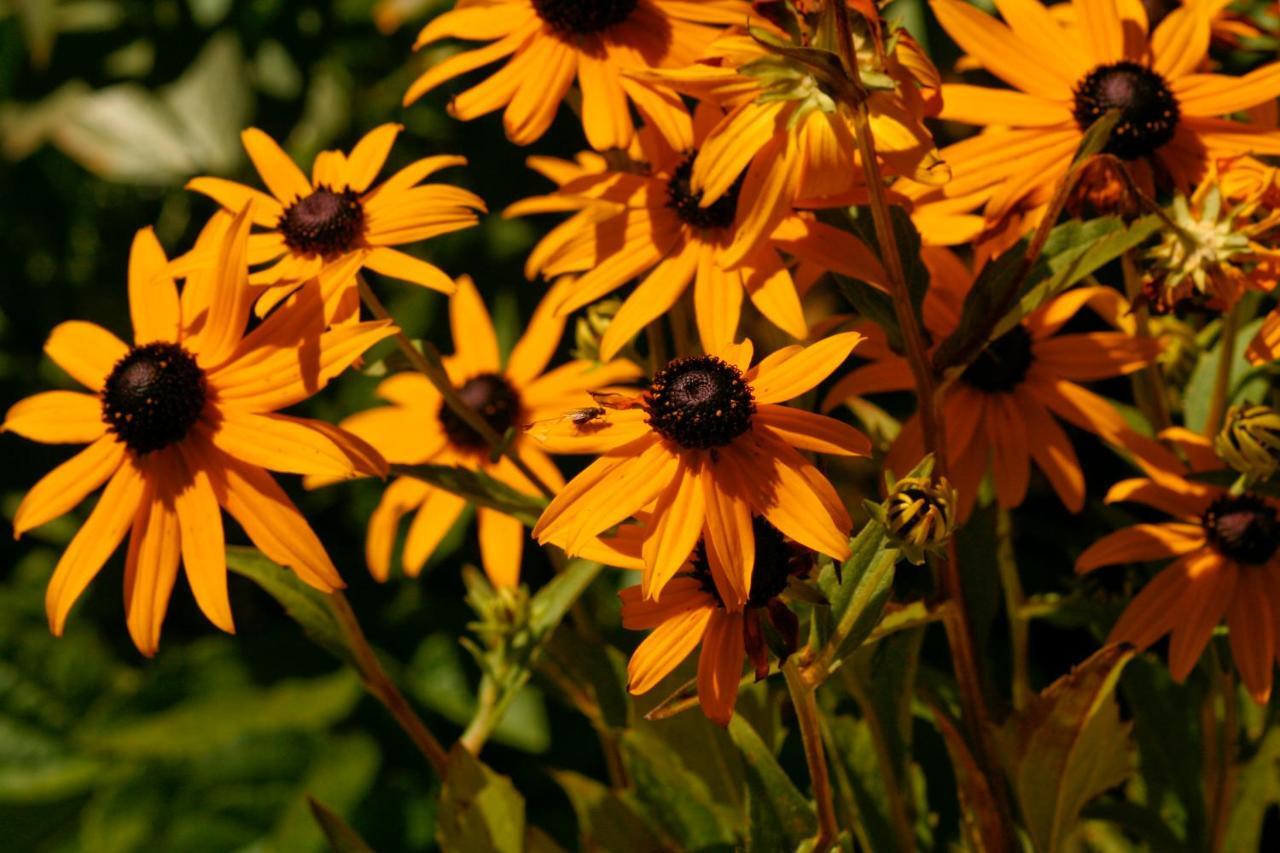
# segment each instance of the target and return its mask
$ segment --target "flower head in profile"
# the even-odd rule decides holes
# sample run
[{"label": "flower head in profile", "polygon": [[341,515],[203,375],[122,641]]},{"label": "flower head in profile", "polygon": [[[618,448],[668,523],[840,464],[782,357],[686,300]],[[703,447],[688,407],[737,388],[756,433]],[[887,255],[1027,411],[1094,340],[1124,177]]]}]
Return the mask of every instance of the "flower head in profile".
[{"label": "flower head in profile", "polygon": [[[1062,327],[1087,306],[1116,328],[1124,325],[1130,308],[1118,292],[1101,286],[1074,289],[1045,303],[995,339],[941,393],[941,420],[953,463],[949,473],[959,495],[959,519],[967,518],[987,470],[993,473],[999,505],[1008,509],[1023,503],[1034,461],[1066,506],[1075,513],[1084,503],[1084,471],[1058,418],[1113,443],[1156,458],[1167,457],[1157,443],[1134,432],[1112,403],[1078,383],[1129,374],[1146,366],[1157,356],[1158,344],[1117,330],[1061,334]],[[974,275],[956,255],[943,248],[925,248],[924,259],[933,280],[924,302],[923,322],[935,343],[945,340],[958,326],[965,295],[973,285]],[[872,328],[860,353],[872,361],[855,369],[834,385],[823,403],[829,409],[853,397],[913,388],[906,358],[890,350],[882,331]],[[919,416],[911,416],[888,454],[886,469],[907,472],[925,455]]]},{"label": "flower head in profile", "polygon": [[572,274],[576,279],[559,308],[563,314],[590,304],[637,278],[644,278],[616,312],[600,343],[602,356],[610,359],[641,329],[668,311],[690,286],[703,349],[711,350],[736,340],[744,294],[769,321],[799,340],[809,336],[799,291],[785,255],[877,284],[884,280],[879,259],[851,234],[817,221],[812,215],[795,213],[783,219],[738,266],[731,268],[726,254],[737,233],[738,184],[708,207],[690,184],[699,146],[724,113],[705,102],[694,113],[693,149],[678,152],[650,128],[642,129],[626,164],[585,153],[574,163],[542,157],[530,158],[530,165],[560,185],[554,193],[516,203],[504,215],[574,211],[574,216],[552,231],[530,254],[526,272],[552,278]]},{"label": "flower head in profile", "polygon": [[505,107],[504,125],[508,139],[519,145],[531,144],[545,133],[576,80],[581,97],[581,123],[590,145],[597,150],[628,147],[634,134],[631,107],[675,142],[688,139],[688,119],[677,95],[665,86],[632,78],[627,72],[683,66],[693,63],[726,26],[746,23],[751,7],[743,0],[590,0],[460,0],[454,8],[438,16],[422,30],[415,46],[420,49],[449,37],[488,44],[457,54],[433,65],[411,85],[403,100],[407,106],[446,81],[504,59],[505,64],[485,80],[453,98],[448,109],[454,117],[467,121]]},{"label": "flower head in profile", "polygon": [[1185,679],[1199,658],[1217,625],[1225,618],[1228,623],[1230,646],[1235,663],[1250,694],[1261,704],[1269,700],[1277,652],[1277,622],[1280,617],[1280,505],[1274,498],[1249,492],[1236,493],[1165,470],[1149,469],[1150,478],[1121,481],[1109,491],[1107,502],[1135,501],[1174,517],[1168,522],[1134,524],[1109,534],[1086,549],[1076,563],[1077,572],[1089,572],[1104,566],[1173,559],[1132,600],[1112,629],[1107,642],[1125,642],[1144,650],[1165,635],[1171,635],[1168,654],[1171,675],[1178,681]]},{"label": "flower head in profile", "polygon": [[[446,184],[421,184],[442,168],[466,164],[465,157],[433,156],[410,163],[379,185],[373,183],[387,159],[401,126],[387,123],[369,132],[348,154],[324,150],[315,159],[310,180],[272,138],[254,127],[241,133],[243,144],[270,194],[222,178],[200,177],[189,182],[187,188],[208,196],[232,213],[250,206],[252,220],[261,230],[251,235],[248,255],[251,266],[270,265],[253,272],[251,282],[271,286],[257,309],[263,314],[308,279],[318,278],[329,319],[352,319],[359,311],[354,276],[364,268],[448,294],[454,292],[453,280],[435,266],[394,248],[474,226],[485,203],[469,191]],[[199,264],[198,254],[191,254],[184,265]]]},{"label": "flower head in profile", "polygon": [[1150,187],[1160,182],[1189,192],[1216,158],[1236,155],[1280,153],[1280,132],[1263,124],[1225,118],[1280,96],[1280,62],[1267,65],[1241,77],[1203,73],[1211,33],[1212,4],[1188,3],[1174,10],[1151,29],[1143,4],[1095,0],[1074,0],[1072,21],[1062,22],[1037,0],[1003,0],[997,4],[1004,23],[962,0],[932,0],[931,5],[942,27],[986,71],[1015,88],[1010,89],[962,84],[943,84],[941,118],[986,127],[986,131],[943,150],[955,178],[943,188],[904,188],[913,199],[945,198],[970,210],[983,206],[987,220],[994,223],[1020,211],[1032,211],[1027,227],[1033,226],[1071,163],[1086,130],[1111,109],[1121,114],[1104,150],[1126,162],[1140,184]]},{"label": "flower head in profile", "polygon": [[[558,469],[537,443],[520,431],[524,425],[573,419],[572,412],[594,406],[588,392],[639,378],[640,370],[630,362],[620,360],[602,364],[575,359],[551,370],[546,369],[559,344],[566,321],[551,310],[551,296],[538,309],[503,367],[493,323],[471,279],[461,277],[449,309],[456,354],[444,359],[446,370],[460,397],[478,411],[498,435],[518,430],[511,446],[527,466],[547,485],[556,490],[564,484]],[[487,441],[447,406],[438,390],[421,374],[407,371],[382,381],[376,393],[391,405],[369,409],[345,419],[340,426],[378,448],[389,462],[402,465],[434,464],[479,470],[523,494],[540,497],[537,487],[504,455],[495,461]],[[398,526],[404,515],[416,511],[404,544],[403,564],[408,575],[416,576],[468,504],[465,498],[408,475],[392,480],[368,525],[366,552],[369,569],[378,580],[387,580]],[[480,507],[476,511],[483,568],[495,586],[508,587],[518,584],[526,531],[520,521],[495,509]]]},{"label": "flower head in profile", "polygon": [[[746,259],[796,207],[838,206],[866,202],[865,175],[858,159],[850,108],[821,85],[812,70],[772,51],[753,36],[730,34],[714,43],[700,62],[690,68],[649,73],[646,78],[664,81],[683,93],[720,104],[727,112],[700,142],[688,180],[701,208],[711,208],[732,192],[737,196],[736,230],[721,262],[734,266]],[[909,35],[895,32],[887,55],[875,30],[856,33],[855,49],[863,82],[870,90],[867,100],[871,127],[883,171],[891,175],[904,175],[929,184],[945,183],[950,173],[939,157],[923,119],[935,111],[929,93],[937,87],[936,70]],[[759,29],[753,34],[784,45],[783,36]]]},{"label": "flower head in profile", "polygon": [[640,585],[621,590],[623,627],[633,630],[650,630],[649,636],[637,647],[628,664],[628,690],[637,695],[651,690],[700,646],[697,678],[698,698],[705,715],[716,724],[727,725],[734,710],[745,659],[751,663],[758,681],[768,675],[771,668],[761,620],[767,620],[790,654],[798,646],[799,620],[781,597],[792,577],[803,578],[812,570],[814,554],[790,541],[766,521],[756,516],[751,522],[756,545],[751,570],[751,594],[743,604],[725,598],[710,559],[713,550],[700,545],[691,558],[668,583],[660,602],[646,598]]},{"label": "flower head in profile", "polygon": [[385,473],[385,463],[370,446],[328,424],[278,412],[311,396],[370,346],[395,331],[387,321],[349,325],[326,332],[315,288],[305,288],[249,334],[244,332],[254,294],[247,281],[248,217],[243,211],[235,220],[219,215],[207,230],[203,241],[217,248],[217,270],[191,276],[180,296],[163,251],[150,228],[139,232],[132,246],[128,280],[134,338],[131,346],[96,324],[72,320],[55,327],[44,349],[51,359],[91,392],[51,391],[32,396],[9,408],[2,429],[44,443],[89,444],[86,448],[48,474],[29,491],[13,518],[16,536],[65,514],[105,482],[99,501],[60,558],[47,590],[46,605],[52,631],[60,635],[72,605],[129,532],[124,587],[128,628],[138,648],[148,656],[157,650],[161,627],[180,564],[201,610],[218,628],[233,631],[226,581],[225,544],[220,506],[238,522],[261,552],[326,593],[344,585],[320,542],[268,471],[341,477]]},{"label": "flower head in profile", "polygon": [[844,422],[781,404],[812,389],[843,363],[862,336],[842,332],[806,347],[784,347],[751,368],[752,347],[749,341],[707,355],[678,358],[659,371],[645,394],[612,402],[602,418],[583,427],[568,421],[529,431],[548,450],[599,454],[599,458],[573,479],[549,505],[533,530],[537,540],[562,546],[569,554],[578,554],[600,534],[643,511],[648,515],[643,529],[644,596],[656,600],[702,538],[726,571],[724,598],[733,608],[750,599],[756,545],[752,517],[760,515],[795,543],[842,560],[848,556],[851,519],[831,484],[800,451],[863,456],[870,450],[867,438]]}]

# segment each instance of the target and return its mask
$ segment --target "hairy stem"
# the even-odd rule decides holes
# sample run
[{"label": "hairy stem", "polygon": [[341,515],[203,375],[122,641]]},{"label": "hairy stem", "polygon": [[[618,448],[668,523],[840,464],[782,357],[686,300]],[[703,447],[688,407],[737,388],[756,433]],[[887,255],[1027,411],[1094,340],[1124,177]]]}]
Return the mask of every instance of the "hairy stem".
[{"label": "hairy stem", "polygon": [[[423,374],[441,394],[444,401],[464,422],[487,442],[494,453],[506,456],[521,474],[547,498],[554,497],[554,492],[521,458],[508,441],[498,434],[481,416],[477,411],[461,399],[443,367],[439,353],[430,343],[424,342],[424,350],[420,351],[397,326],[395,340],[399,348],[414,369]],[[361,299],[372,314],[379,319],[393,319],[374,291],[361,276],[357,275],[357,282]]]},{"label": "hairy stem", "polygon": [[833,794],[821,733],[822,729],[815,694],[815,688],[806,683],[793,659],[782,667],[797,718],[817,809],[819,826],[818,834],[812,848],[815,853],[823,853],[834,843],[839,831],[834,805]]},{"label": "hairy stem", "polygon": [[412,708],[407,700],[382,667],[369,643],[349,602],[340,590],[326,596],[329,606],[338,623],[347,646],[352,653],[355,666],[367,691],[385,707],[439,776],[444,779],[448,770],[448,753]]}]

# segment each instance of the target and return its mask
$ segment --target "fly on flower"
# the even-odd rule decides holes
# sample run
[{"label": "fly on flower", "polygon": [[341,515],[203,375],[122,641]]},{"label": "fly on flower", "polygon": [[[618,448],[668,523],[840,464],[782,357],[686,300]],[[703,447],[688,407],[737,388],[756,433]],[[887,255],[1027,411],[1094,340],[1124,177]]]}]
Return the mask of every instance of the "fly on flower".
[{"label": "fly on flower", "polygon": [[577,555],[602,533],[644,511],[648,513],[641,553],[645,566],[644,597],[656,600],[702,538],[726,568],[724,597],[734,608],[750,598],[756,547],[751,518],[759,514],[789,538],[813,550],[843,560],[849,555],[850,517],[831,484],[800,451],[856,456],[868,453],[869,440],[846,423],[781,404],[812,389],[843,363],[862,336],[843,332],[806,347],[785,347],[751,367],[752,346],[749,341],[709,355],[678,358],[659,371],[634,408],[609,413],[602,424],[584,432],[571,425],[549,428],[534,435],[548,451],[599,454],[599,458],[573,479],[547,508],[533,531],[539,542],[556,544]]},{"label": "fly on flower", "polygon": [[[202,247],[218,259],[213,272],[193,274],[180,295],[159,242],[149,228],[137,233],[130,256],[128,292],[135,337],[131,346],[96,324],[71,320],[54,328],[44,349],[51,359],[93,393],[50,390],[11,406],[2,428],[39,442],[90,445],[39,481],[26,495],[13,519],[16,536],[67,513],[105,482],[101,498],[60,558],[47,590],[46,607],[52,632],[60,635],[73,604],[128,533],[125,586],[128,629],[140,652],[154,655],[180,564],[201,610],[219,629],[234,631],[226,584],[225,546],[221,508],[234,518],[263,553],[315,588],[327,593],[344,585],[320,541],[268,471],[340,478],[386,474],[385,461],[364,442],[326,423],[279,413],[311,396],[372,345],[395,332],[388,321],[344,325],[326,333],[317,292],[308,286],[247,335],[245,329],[256,290],[247,281],[249,214],[242,210],[234,220],[219,214],[206,231]],[[307,338],[315,342],[310,358],[302,358],[299,344]]]}]

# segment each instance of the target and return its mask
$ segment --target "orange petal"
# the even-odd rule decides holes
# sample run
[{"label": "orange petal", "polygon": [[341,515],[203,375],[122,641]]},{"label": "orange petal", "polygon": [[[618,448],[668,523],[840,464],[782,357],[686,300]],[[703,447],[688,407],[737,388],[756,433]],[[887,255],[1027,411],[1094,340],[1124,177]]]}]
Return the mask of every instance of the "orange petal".
[{"label": "orange petal", "polygon": [[124,462],[125,447],[112,436],[103,436],[46,475],[29,490],[16,510],[13,520],[15,538],[68,512],[111,477]]},{"label": "orange petal", "polygon": [[515,588],[519,582],[524,540],[527,535],[523,524],[518,520],[495,510],[481,507],[477,509],[477,521],[482,561],[486,574],[493,585],[498,588]]},{"label": "orange petal", "polygon": [[396,123],[388,123],[375,128],[364,136],[352,150],[346,161],[345,185],[357,192],[364,192],[371,184],[383,167],[394,143],[403,126]]},{"label": "orange petal", "polygon": [[743,614],[715,610],[708,621],[700,652],[697,681],[699,701],[705,715],[713,722],[723,726],[728,724],[733,714],[741,678],[745,652]]},{"label": "orange petal", "polygon": [[422,481],[409,477],[400,477],[392,482],[384,492],[381,500],[371,515],[368,523],[365,554],[370,571],[376,580],[384,582],[390,577],[390,564],[398,527],[403,516],[420,505],[430,491],[430,487]]},{"label": "orange petal", "polygon": [[712,605],[689,610],[656,627],[636,649],[628,663],[628,690],[634,694],[642,694],[653,688],[682,662],[697,647],[712,616],[716,611]]},{"label": "orange petal", "polygon": [[285,206],[310,195],[313,188],[305,175],[272,138],[257,128],[248,128],[241,133],[242,142],[250,158],[269,190]]},{"label": "orange petal", "polygon": [[125,564],[124,587],[127,627],[136,646],[143,655],[152,657],[157,651],[162,626],[178,571],[181,553],[180,534],[178,518],[172,504],[171,469],[167,456],[147,460],[154,481],[146,491],[140,510],[134,520]]},{"label": "orange petal", "polygon": [[869,439],[862,433],[850,426],[836,419],[793,407],[769,404],[761,404],[753,418],[753,422],[767,429],[788,445],[802,450],[846,456],[868,456],[871,448]]},{"label": "orange petal", "polygon": [[39,393],[15,403],[6,414],[1,430],[12,432],[35,441],[52,444],[79,444],[93,442],[105,435],[107,431],[101,400],[97,396],[71,391],[51,391]]},{"label": "orange petal", "polygon": [[180,313],[177,287],[168,270],[168,260],[153,230],[149,227],[137,231],[130,252],[128,278],[130,310],[133,324],[135,343],[140,345],[156,341],[176,342],[179,338]]},{"label": "orange petal", "polygon": [[45,344],[44,351],[53,361],[73,378],[91,390],[100,391],[116,363],[128,353],[128,347],[114,335],[96,324],[79,321],[67,321],[54,328]]},{"label": "orange petal", "polygon": [[646,568],[643,576],[642,587],[646,597],[659,598],[665,585],[687,561],[695,548],[702,532],[705,513],[705,504],[703,490],[700,480],[700,461],[695,454],[683,454],[680,469],[657,498],[654,504],[650,526],[644,541],[642,553]]},{"label": "orange petal", "polygon": [[229,633],[235,632],[227,585],[226,546],[221,509],[207,471],[199,467],[198,458],[184,452],[185,476],[182,482],[175,484],[174,508],[176,512],[181,536],[182,561],[189,586],[200,609],[215,626]]},{"label": "orange petal", "polygon": [[1187,554],[1205,545],[1204,529],[1200,525],[1172,523],[1158,524],[1135,524],[1112,533],[1095,542],[1076,559],[1076,571],[1082,573],[1104,566],[1128,563],[1150,561]]},{"label": "orange petal", "polygon": [[830,336],[805,348],[780,350],[759,363],[747,376],[757,403],[776,403],[790,400],[812,389],[840,367],[863,337],[860,333],[846,332]]}]

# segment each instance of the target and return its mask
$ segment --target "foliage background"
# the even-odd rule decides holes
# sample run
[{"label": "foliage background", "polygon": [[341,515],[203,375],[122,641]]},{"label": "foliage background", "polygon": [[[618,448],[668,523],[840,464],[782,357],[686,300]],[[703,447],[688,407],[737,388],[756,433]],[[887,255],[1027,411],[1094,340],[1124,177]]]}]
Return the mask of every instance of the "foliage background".
[{"label": "foliage background", "polygon": [[[302,4],[278,0],[11,0],[0,8],[0,395],[3,405],[68,381],[40,352],[49,329],[65,319],[91,318],[122,334],[129,329],[123,278],[132,234],[152,222],[170,253],[187,247],[213,203],[182,190],[185,179],[204,172],[254,179],[238,143],[241,127],[260,126],[305,164],[321,148],[348,147],[366,130],[391,119],[407,125],[388,168],[434,153],[465,153],[471,166],[448,176],[480,193],[494,211],[547,187],[521,161],[530,153],[569,155],[583,146],[578,128],[564,120],[528,152],[507,144],[497,116],[464,125],[446,117],[440,95],[402,111],[399,97],[426,61],[411,51],[417,21],[443,0],[400,0],[412,23],[388,34],[374,28],[370,0]],[[324,846],[305,804],[309,794],[343,816],[378,850],[434,848],[437,782],[384,711],[364,696],[354,675],[309,642],[272,599],[238,575],[230,578],[238,636],[222,637],[202,618],[179,580],[156,659],[140,659],[124,631],[119,554],[84,595],[61,641],[48,636],[42,597],[53,564],[85,513],[83,509],[16,542],[0,536],[0,835],[11,850],[306,850]],[[666,691],[628,707],[615,671],[637,639],[619,629],[615,593],[623,578],[608,573],[590,589],[585,603],[610,640],[611,683],[600,688],[617,699],[627,757],[653,772],[622,814],[590,801],[607,772],[592,726],[536,679],[485,752],[486,763],[514,779],[531,822],[565,848],[591,832],[604,847],[697,838],[707,847],[729,846],[747,808],[741,760],[728,735],[694,712],[655,725],[639,715]],[[361,482],[304,494],[286,482],[342,571],[371,639],[404,669],[394,672],[440,738],[450,743],[469,716],[478,672],[458,643],[470,618],[459,568],[479,558],[460,524],[417,581],[376,585],[363,567],[363,531],[380,486]],[[870,706],[843,699],[835,706],[841,790],[858,808],[872,840],[890,838],[882,767],[870,746],[869,713],[878,707],[903,749],[897,758],[921,807],[914,833],[926,847],[959,837],[955,787],[941,738],[915,695],[915,681],[944,700],[951,692],[942,634],[916,631],[862,652],[846,687],[877,685]],[[1092,653],[1135,579],[1113,573],[1078,583],[1070,569],[1078,550],[1125,517],[1093,500],[1083,516],[1070,518],[1040,483],[1018,515],[1015,541],[1024,585],[1052,618],[1032,623],[1033,685],[1040,688]],[[1198,673],[1185,688],[1170,685],[1162,666],[1138,659],[1121,684],[1125,715],[1136,715],[1144,765],[1165,789],[1147,798],[1189,849],[1205,830],[1196,711],[1207,687]],[[486,295],[505,347],[513,343],[543,288],[524,281],[522,260],[545,224],[490,216],[478,228],[432,242],[430,257],[451,274],[470,273]],[[1008,684],[1007,633],[994,570],[994,514],[977,515],[960,544],[993,681]],[[779,684],[746,690],[739,705],[803,789],[804,762]],[[1280,794],[1275,766],[1280,740],[1270,737],[1241,781],[1245,810],[1229,849],[1254,848]],[[10,519],[23,492],[67,453],[0,434],[0,510]],[[400,282],[380,289],[409,335],[448,342],[444,298]],[[352,374],[312,402],[310,414],[334,420],[369,403],[376,379]],[[956,50],[924,22],[923,3],[899,0],[893,12],[915,26],[940,67],[949,67]],[[1118,462],[1093,439],[1074,433],[1086,471],[1113,471]],[[870,467],[841,471],[851,504],[875,485]],[[894,591],[901,602],[926,595],[922,577],[904,570]],[[532,546],[524,577],[536,589],[551,573]],[[1126,840],[1099,821],[1088,835],[1100,848]],[[662,801],[662,788],[685,792],[682,810]],[[619,814],[649,815],[648,828],[627,823]],[[1112,478],[1089,475],[1095,499]]]}]

